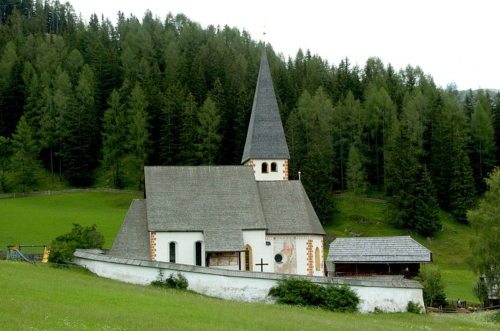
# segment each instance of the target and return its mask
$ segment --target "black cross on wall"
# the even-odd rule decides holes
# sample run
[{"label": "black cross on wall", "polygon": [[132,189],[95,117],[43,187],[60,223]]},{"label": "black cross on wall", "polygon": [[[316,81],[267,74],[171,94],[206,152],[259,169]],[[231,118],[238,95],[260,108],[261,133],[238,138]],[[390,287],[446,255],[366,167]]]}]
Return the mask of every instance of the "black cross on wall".
[{"label": "black cross on wall", "polygon": [[263,266],[268,265],[270,264],[266,263],[263,263],[263,259],[261,257],[260,261],[261,262],[254,265],[259,266],[260,266],[261,270],[262,273],[263,271]]}]

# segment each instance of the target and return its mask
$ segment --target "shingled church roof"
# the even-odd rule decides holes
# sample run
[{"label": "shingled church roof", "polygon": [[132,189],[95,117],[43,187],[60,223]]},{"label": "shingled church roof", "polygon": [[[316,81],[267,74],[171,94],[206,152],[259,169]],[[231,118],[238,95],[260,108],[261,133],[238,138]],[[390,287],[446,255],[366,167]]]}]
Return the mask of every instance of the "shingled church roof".
[{"label": "shingled church roof", "polygon": [[266,52],[265,48],[263,48],[261,57],[260,68],[254,98],[251,116],[248,129],[242,160],[243,163],[250,159],[290,159],[289,152],[280,116]]},{"label": "shingled church roof", "polygon": [[[147,231],[186,232],[203,232],[206,252],[237,251],[244,251],[243,230],[265,230],[271,234],[325,234],[300,181],[256,182],[251,166],[202,166],[188,167],[145,167],[146,200],[134,200],[111,251],[115,255],[124,254],[142,256],[147,255],[147,247],[142,244],[150,242],[145,234]],[[137,238],[132,238],[135,232],[141,235]]]}]

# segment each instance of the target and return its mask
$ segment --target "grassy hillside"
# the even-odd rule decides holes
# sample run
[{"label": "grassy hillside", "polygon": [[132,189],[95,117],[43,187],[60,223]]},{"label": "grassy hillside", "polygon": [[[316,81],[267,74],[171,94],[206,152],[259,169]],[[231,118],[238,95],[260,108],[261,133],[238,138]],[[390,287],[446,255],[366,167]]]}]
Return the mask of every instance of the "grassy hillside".
[{"label": "grassy hillside", "polygon": [[351,314],[333,313],[316,309],[291,307],[279,305],[253,304],[219,300],[187,292],[132,285],[100,278],[81,270],[56,269],[43,265],[34,266],[27,264],[0,261],[0,324],[2,329],[31,330],[162,330],[166,329],[187,330],[344,330],[401,330],[412,329],[441,330],[445,329],[494,330],[496,326],[487,320],[487,315],[453,315],[377,314]]},{"label": "grassy hillside", "polygon": [[[0,250],[4,250],[6,245],[15,243],[32,244],[48,244],[57,236],[70,230],[73,222],[87,225],[96,224],[105,237],[105,247],[110,247],[132,199],[141,196],[124,193],[72,193],[67,194],[10,199],[0,199],[0,210],[2,214],[0,221]],[[468,244],[471,234],[468,227],[457,223],[446,213],[442,213],[443,231],[430,241],[423,237],[414,234],[410,234],[433,252],[434,261],[441,268],[447,296],[453,300],[460,299],[474,302],[478,300],[473,296],[471,288],[476,277],[468,268],[465,261],[468,256]],[[409,234],[404,230],[396,229],[389,223],[386,213],[386,204],[375,199],[366,201],[353,201],[342,196],[337,198],[339,211],[333,222],[324,228],[331,236],[376,236]]]},{"label": "grassy hillside", "polygon": [[78,223],[82,225],[88,225],[97,224],[99,231],[105,236],[105,247],[111,246],[132,199],[141,196],[125,193],[86,193],[76,193],[45,196],[38,196],[10,199],[0,199],[0,209],[1,213],[0,226],[0,250],[4,250],[6,245],[18,243],[25,244],[49,244],[56,236],[68,232],[71,228],[73,223]]},{"label": "grassy hillside", "polygon": [[375,236],[410,235],[433,252],[434,263],[438,265],[442,273],[445,290],[447,297],[453,300],[459,299],[473,302],[477,301],[472,292],[472,285],[476,280],[476,276],[470,270],[466,262],[470,255],[468,247],[470,239],[473,235],[469,226],[457,223],[448,213],[441,212],[440,216],[444,227],[434,238],[429,239],[401,229],[396,229],[389,223],[390,219],[387,214],[387,205],[378,199],[356,200],[343,196],[337,198],[339,212],[332,223],[324,227],[330,235],[336,237],[359,236]]}]

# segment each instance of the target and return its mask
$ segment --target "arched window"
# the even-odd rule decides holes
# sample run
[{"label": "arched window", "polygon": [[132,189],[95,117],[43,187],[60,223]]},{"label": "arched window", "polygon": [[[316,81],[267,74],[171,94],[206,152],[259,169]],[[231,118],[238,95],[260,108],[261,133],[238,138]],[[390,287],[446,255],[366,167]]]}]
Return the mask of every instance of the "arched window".
[{"label": "arched window", "polygon": [[195,244],[195,264],[199,266],[202,266],[202,243],[201,241],[197,241]]},{"label": "arched window", "polygon": [[277,164],[276,162],[272,162],[271,165],[271,172],[277,172]]},{"label": "arched window", "polygon": [[176,243],[174,242],[170,242],[169,245],[169,262],[174,263],[176,262]]},{"label": "arched window", "polygon": [[320,251],[318,247],[316,247],[315,252],[315,269],[316,271],[320,271]]},{"label": "arched window", "polygon": [[250,245],[246,245],[245,248],[245,270],[248,271],[253,271],[253,264],[252,249]]},{"label": "arched window", "polygon": [[268,164],[269,163],[266,162],[262,163],[261,168],[261,172],[264,173],[268,173]]}]

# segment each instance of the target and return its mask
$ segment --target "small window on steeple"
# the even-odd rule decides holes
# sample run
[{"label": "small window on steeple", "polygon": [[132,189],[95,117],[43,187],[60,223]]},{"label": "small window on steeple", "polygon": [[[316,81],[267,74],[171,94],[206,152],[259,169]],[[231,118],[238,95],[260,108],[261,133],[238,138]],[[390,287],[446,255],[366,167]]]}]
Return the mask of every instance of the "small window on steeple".
[{"label": "small window on steeple", "polygon": [[276,162],[272,162],[271,165],[271,172],[277,172],[277,166]]},{"label": "small window on steeple", "polygon": [[269,163],[265,162],[263,164],[262,162],[261,171],[263,173],[268,173],[268,164]]}]

